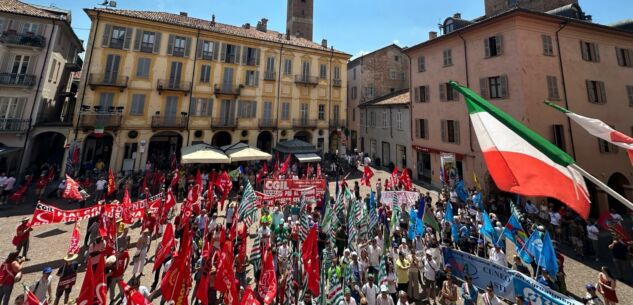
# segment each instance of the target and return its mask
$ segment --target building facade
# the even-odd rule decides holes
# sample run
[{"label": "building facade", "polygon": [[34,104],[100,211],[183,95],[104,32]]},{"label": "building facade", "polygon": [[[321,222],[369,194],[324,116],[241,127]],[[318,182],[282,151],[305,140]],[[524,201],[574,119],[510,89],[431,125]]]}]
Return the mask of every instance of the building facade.
[{"label": "building facade", "polygon": [[82,62],[78,56],[83,50],[82,44],[71,28],[71,15],[69,11],[56,8],[36,6],[13,0],[7,0],[0,3],[0,143],[0,171],[7,171],[17,173],[36,171],[44,162],[53,163],[61,167],[64,159],[64,147],[70,134],[75,100],[76,86],[71,85],[75,73],[81,70]]},{"label": "building facade", "polygon": [[361,104],[406,88],[408,88],[409,82],[408,76],[409,62],[408,58],[404,54],[399,46],[393,44],[359,57],[351,61],[347,65],[347,78],[348,82],[347,89],[347,95],[348,107],[347,118],[350,142],[349,145],[352,150],[357,149],[363,152],[368,152],[369,146],[368,142],[360,136],[361,131],[361,127],[364,123],[364,118],[362,113],[359,108]]},{"label": "building facade", "polygon": [[[215,15],[210,21],[188,17],[186,13],[175,14],[155,12],[103,9],[85,9],[92,21],[84,72],[79,95],[80,101],[76,123],[76,140],[82,143],[81,162],[93,164],[101,160],[116,170],[139,170],[148,162],[163,168],[172,154],[179,155],[181,147],[203,142],[219,146],[244,142],[268,152],[280,141],[296,138],[310,142],[325,152],[338,149],[346,110],[346,75],[340,73],[350,56],[327,46],[327,41],[317,44],[309,40],[267,29],[267,20],[263,19],[255,26],[248,24],[238,27],[215,22]],[[94,133],[102,128],[106,131],[103,138]]]},{"label": "building facade", "polygon": [[[625,152],[588,134],[583,128],[570,122],[564,115],[544,105],[543,100],[549,100],[582,115],[597,118],[626,133],[633,134],[633,33],[615,27],[605,26],[566,16],[584,16],[576,4],[560,15],[516,8],[490,18],[464,23],[459,27],[445,28],[445,34],[412,47],[404,51],[415,65],[411,71],[413,149],[416,156],[416,178],[440,185],[440,173],[454,172],[472,186],[475,174],[488,192],[494,190],[494,182],[490,179],[475,136],[472,131],[463,98],[446,84],[450,79],[470,87],[497,106],[574,157],[578,164],[629,199],[633,199],[633,170]],[[620,205],[588,183],[593,202],[592,215]],[[441,168],[441,157],[445,157],[445,168]]]},{"label": "building facade", "polygon": [[410,104],[410,94],[408,89],[402,89],[386,95],[366,102],[361,104],[358,109],[368,120],[361,126],[360,135],[367,143],[369,149],[365,151],[377,165],[389,168],[397,167],[401,169],[411,167],[414,159],[411,153]]}]

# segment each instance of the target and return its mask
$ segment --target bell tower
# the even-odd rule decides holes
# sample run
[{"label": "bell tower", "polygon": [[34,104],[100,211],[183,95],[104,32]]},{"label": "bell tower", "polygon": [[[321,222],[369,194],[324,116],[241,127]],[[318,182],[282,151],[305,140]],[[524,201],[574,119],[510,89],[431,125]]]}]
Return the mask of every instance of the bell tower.
[{"label": "bell tower", "polygon": [[287,0],[287,32],[292,35],[304,38],[311,41],[313,40],[313,14],[314,0]]}]

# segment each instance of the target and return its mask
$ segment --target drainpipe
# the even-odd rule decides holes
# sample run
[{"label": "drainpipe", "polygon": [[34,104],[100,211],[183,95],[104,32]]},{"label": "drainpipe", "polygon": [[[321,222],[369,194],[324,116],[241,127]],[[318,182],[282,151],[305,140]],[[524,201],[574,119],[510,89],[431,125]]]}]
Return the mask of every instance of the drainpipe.
[{"label": "drainpipe", "polygon": [[[276,130],[277,138],[276,140],[278,144],[279,142],[279,129],[278,124],[279,126],[280,108],[281,105],[280,100],[280,94],[282,69],[283,53],[284,45],[283,41],[280,45],[279,61],[278,65],[277,86],[278,87],[277,94],[277,115],[276,113],[277,123]],[[289,111],[288,115],[290,116],[290,108]]]},{"label": "drainpipe", "polygon": [[29,117],[29,123],[24,142],[17,169],[18,175],[21,172],[27,145],[31,132],[33,128],[33,116],[36,105],[39,97],[41,97],[41,92],[40,92],[48,63],[49,63],[49,56],[53,38],[54,34],[57,31],[56,26],[57,24],[55,20],[53,20],[53,27],[49,36],[48,43],[45,54],[45,58],[40,74],[37,87],[35,92],[36,92],[30,112]]},{"label": "drainpipe", "polygon": [[[470,87],[469,77],[468,62],[467,51],[468,51],[466,42],[461,33],[458,33],[458,35],[463,42],[464,52],[465,65],[466,85],[468,87]],[[474,153],[473,141],[473,137],[472,124],[470,116],[468,116],[469,125],[469,145],[471,153]]]},{"label": "drainpipe", "polygon": [[[409,98],[410,106],[410,112],[409,110],[410,118],[409,122],[410,124],[410,129],[408,130],[412,131],[416,129],[414,129],[413,110],[413,98],[414,94],[412,94],[412,90],[414,91],[412,80],[412,60],[408,53],[404,53],[404,55],[408,58],[409,62],[409,82],[410,100]],[[414,135],[413,137],[414,132],[410,132],[410,139],[412,144],[414,140]]]},{"label": "drainpipe", "polygon": [[196,65],[197,61],[197,55],[198,57],[197,51],[199,47],[200,30],[199,28],[197,32],[196,43],[196,47],[193,53],[194,53],[194,59],[192,75],[189,96],[189,103],[187,120],[186,124],[187,138],[186,144],[189,145],[190,133],[189,125],[191,117],[191,111],[192,109],[191,104],[193,100],[193,91],[195,80]]},{"label": "drainpipe", "polygon": [[[332,119],[332,76],[333,72],[332,68],[332,64],[334,52],[333,46],[331,46],[330,56],[329,63],[329,80],[328,85],[329,83],[328,89],[329,95],[328,100],[329,98],[329,102],[328,109],[329,107],[328,116],[328,131],[326,135],[329,138],[331,132],[329,128],[331,124],[329,123]],[[330,147],[332,143],[330,143],[328,138],[328,144]],[[335,149],[338,150],[338,147]],[[340,118],[340,114],[339,112],[339,116]],[[340,107],[339,110],[340,112]]]},{"label": "drainpipe", "polygon": [[90,51],[89,55],[88,60],[83,67],[88,67],[84,74],[83,68],[82,66],[82,76],[84,79],[84,85],[82,90],[82,94],[81,98],[80,107],[78,114],[77,121],[75,127],[74,137],[73,141],[77,140],[79,124],[81,117],[82,113],[81,109],[84,104],[85,94],[89,77],[89,73],[93,56],[95,42],[96,38],[96,34],[98,30],[100,13],[101,12],[97,11],[96,19],[93,36],[91,40],[89,39],[92,43],[90,47]]},{"label": "drainpipe", "polygon": [[[559,25],[559,29],[556,32],[556,41],[558,53],[559,63],[559,67],[561,75],[562,86],[564,99],[565,103],[565,108],[571,111],[569,106],[566,86],[565,75],[563,67],[562,54],[560,44],[559,33],[569,24],[565,21]],[[566,116],[568,124],[568,130],[570,135],[570,139],[572,151],[572,155],[575,161],[576,157],[574,141],[572,130],[572,126],[570,118]]]}]

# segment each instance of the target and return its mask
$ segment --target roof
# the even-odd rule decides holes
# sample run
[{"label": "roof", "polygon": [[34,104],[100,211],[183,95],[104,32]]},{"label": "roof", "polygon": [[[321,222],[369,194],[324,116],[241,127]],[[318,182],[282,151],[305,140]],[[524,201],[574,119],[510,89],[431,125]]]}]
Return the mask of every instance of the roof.
[{"label": "roof", "polygon": [[612,27],[617,28],[623,30],[629,31],[633,31],[633,19],[624,19],[626,20],[621,20],[616,22],[612,24],[609,25]]},{"label": "roof", "polygon": [[359,107],[385,106],[404,105],[410,105],[410,92],[408,88],[392,92],[388,94],[366,102],[359,105]]},{"label": "roof", "polygon": [[579,19],[584,17],[584,13],[582,11],[581,7],[576,3],[573,3],[566,5],[546,12],[547,14]]},{"label": "roof", "polygon": [[91,9],[85,9],[86,13],[90,15],[97,12],[143,20],[164,23],[199,30],[204,30],[217,33],[248,38],[289,45],[321,51],[328,52],[332,51],[337,54],[351,57],[351,55],[338,50],[328,48],[307,39],[290,35],[288,40],[284,34],[276,31],[268,30],[265,32],[257,30],[256,27],[247,28],[214,22],[214,24],[209,20],[202,19],[165,12],[151,11],[129,10],[102,8],[95,8]]},{"label": "roof", "polygon": [[393,43],[386,46],[373,51],[362,55],[363,56],[360,56],[351,61],[350,61],[349,65],[354,65],[358,62],[363,58],[386,49],[393,47],[401,51],[402,51],[407,48],[405,47],[404,49],[396,44],[394,43]]},{"label": "roof", "polygon": [[66,20],[66,14],[55,14],[49,11],[15,0],[0,0],[0,12],[11,13],[29,16],[43,18],[59,20]]}]

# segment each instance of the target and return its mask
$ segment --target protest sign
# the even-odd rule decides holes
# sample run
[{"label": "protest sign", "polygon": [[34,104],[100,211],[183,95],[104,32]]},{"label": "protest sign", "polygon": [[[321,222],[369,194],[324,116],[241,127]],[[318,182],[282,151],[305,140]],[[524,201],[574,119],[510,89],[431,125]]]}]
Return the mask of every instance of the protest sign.
[{"label": "protest sign", "polygon": [[417,207],[418,202],[419,198],[419,193],[415,192],[403,191],[382,191],[381,194],[381,202],[390,207],[393,202],[394,196],[397,197],[397,201],[401,204],[406,202],[408,208],[413,207]]},{"label": "protest sign", "polygon": [[317,201],[321,200],[325,192],[326,184],[325,179],[265,179],[263,187],[264,201],[278,201],[283,204],[298,203],[302,194],[306,200],[312,200]]},{"label": "protest sign", "polygon": [[513,286],[515,295],[520,295],[526,298],[529,304],[538,304],[561,305],[582,305],[582,303],[577,301],[574,299],[562,294],[542,285],[534,280],[518,272],[510,270],[513,277]]}]

